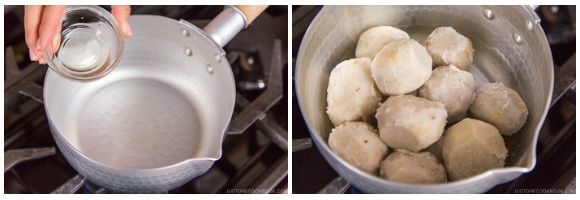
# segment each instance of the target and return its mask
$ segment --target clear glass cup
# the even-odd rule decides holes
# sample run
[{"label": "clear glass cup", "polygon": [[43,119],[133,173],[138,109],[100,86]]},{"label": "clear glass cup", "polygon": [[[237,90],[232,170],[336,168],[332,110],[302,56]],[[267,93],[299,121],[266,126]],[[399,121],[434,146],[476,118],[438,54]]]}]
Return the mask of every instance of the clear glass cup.
[{"label": "clear glass cup", "polygon": [[51,45],[42,53],[50,68],[60,75],[73,80],[82,81],[92,81],[103,77],[112,71],[119,62],[122,56],[124,47],[124,38],[120,26],[110,12],[98,6],[67,6],[64,11],[62,22],[61,41],[58,51],[55,52]]}]

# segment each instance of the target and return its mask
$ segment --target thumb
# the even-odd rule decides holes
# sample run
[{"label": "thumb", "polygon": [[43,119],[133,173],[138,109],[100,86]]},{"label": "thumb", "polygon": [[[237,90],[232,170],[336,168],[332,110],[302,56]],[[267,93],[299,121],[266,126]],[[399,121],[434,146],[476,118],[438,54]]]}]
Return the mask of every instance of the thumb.
[{"label": "thumb", "polygon": [[130,37],[132,36],[132,32],[129,23],[129,17],[131,10],[130,6],[126,5],[113,5],[111,6],[112,10],[112,14],[118,22],[125,37]]}]

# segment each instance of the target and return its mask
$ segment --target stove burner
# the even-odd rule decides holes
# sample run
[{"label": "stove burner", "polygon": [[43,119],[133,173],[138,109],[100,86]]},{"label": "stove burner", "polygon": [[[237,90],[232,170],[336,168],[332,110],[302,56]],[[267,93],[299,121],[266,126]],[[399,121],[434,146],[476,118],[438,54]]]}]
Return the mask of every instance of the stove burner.
[{"label": "stove burner", "polygon": [[274,44],[272,60],[269,78],[268,88],[257,98],[250,104],[245,106],[246,108],[230,123],[229,132],[234,133],[241,133],[245,130],[265,112],[269,109],[282,98],[282,75],[281,70],[282,66],[281,59],[281,40],[275,40]]}]

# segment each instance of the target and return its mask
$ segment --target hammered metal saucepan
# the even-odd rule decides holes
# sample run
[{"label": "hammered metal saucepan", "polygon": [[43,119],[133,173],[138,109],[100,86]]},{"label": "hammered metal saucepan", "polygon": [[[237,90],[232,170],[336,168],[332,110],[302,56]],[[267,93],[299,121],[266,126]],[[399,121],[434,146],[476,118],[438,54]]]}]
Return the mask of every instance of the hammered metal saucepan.
[{"label": "hammered metal saucepan", "polygon": [[[301,44],[296,63],[296,89],[300,107],[310,131],[313,140],[322,154],[335,171],[359,189],[368,193],[478,193],[486,191],[496,185],[510,181],[533,169],[536,161],[535,149],[539,131],[549,107],[553,86],[553,69],[550,49],[545,35],[539,24],[539,19],[533,9],[527,6],[325,6],[310,25]],[[473,75],[477,86],[486,82],[501,82],[518,92],[528,106],[529,114],[526,124],[521,131],[513,136],[504,138],[509,151],[505,167],[500,169],[495,169],[467,179],[443,184],[425,185],[415,185],[392,182],[366,173],[350,165],[331,151],[327,142],[329,133],[333,127],[326,113],[326,91],[329,75],[334,66],[346,59],[353,58],[355,46],[361,33],[372,26],[389,25],[407,31],[411,37],[421,43],[436,27],[451,26],[459,32],[471,39],[475,50],[473,67],[469,70]]]},{"label": "hammered metal saucepan", "polygon": [[157,193],[171,190],[206,172],[222,154],[221,146],[233,113],[236,92],[233,74],[222,47],[258,14],[249,19],[239,7],[228,7],[203,30],[185,21],[177,21],[163,16],[137,15],[129,17],[134,36],[125,40],[125,52],[120,62],[112,72],[103,78],[90,82],[77,82],[60,76],[52,70],[48,70],[44,84],[44,101],[51,131],[60,150],[72,166],[82,175],[92,182],[112,191],[128,193]]}]

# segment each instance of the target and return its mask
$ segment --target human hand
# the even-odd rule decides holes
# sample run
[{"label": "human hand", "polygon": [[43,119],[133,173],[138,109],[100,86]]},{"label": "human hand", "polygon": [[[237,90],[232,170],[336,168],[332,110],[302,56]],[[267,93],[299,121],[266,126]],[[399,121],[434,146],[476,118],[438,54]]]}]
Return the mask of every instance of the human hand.
[{"label": "human hand", "polygon": [[[61,36],[60,34],[62,27],[61,19],[65,8],[65,6],[50,5],[46,6],[40,5],[27,5],[25,8],[25,16],[24,20],[25,24],[25,40],[29,49],[30,59],[33,61],[39,61],[40,64],[46,64],[46,62],[42,55],[42,51],[46,50],[50,44],[56,53],[60,45]],[[128,22],[131,9],[129,5],[112,5],[112,14],[118,22],[125,37],[132,37],[132,32]]]}]

